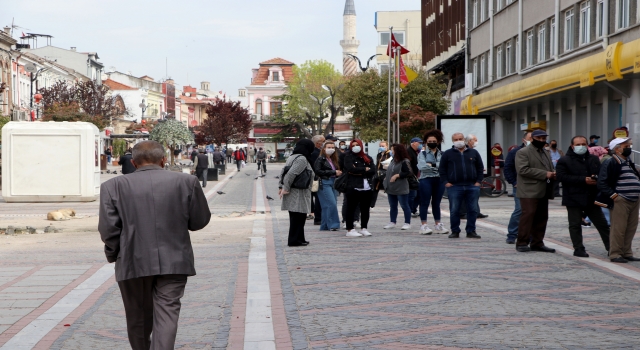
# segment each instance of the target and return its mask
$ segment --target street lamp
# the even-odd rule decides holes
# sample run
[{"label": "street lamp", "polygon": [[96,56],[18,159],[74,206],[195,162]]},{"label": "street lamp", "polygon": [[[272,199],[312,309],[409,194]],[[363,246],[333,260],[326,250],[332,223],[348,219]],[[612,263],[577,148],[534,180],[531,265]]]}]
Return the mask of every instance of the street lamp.
[{"label": "street lamp", "polygon": [[[49,67],[38,69],[34,76],[33,72],[30,72],[31,74],[30,83],[31,81],[30,88],[30,108],[32,114],[33,112],[33,101],[34,97],[33,88],[34,83],[37,79],[39,74],[44,71],[49,69]],[[28,67],[32,67],[36,68],[35,67],[35,64]],[[30,69],[26,70],[30,71]],[[39,101],[35,102],[38,103]]]},{"label": "street lamp", "polygon": [[141,122],[144,117],[144,114],[148,107],[149,106],[145,104],[145,100],[143,98],[142,101],[139,105],[139,106],[141,109],[142,113],[141,118]]},{"label": "street lamp", "polygon": [[330,89],[332,88],[326,85],[322,85],[322,88],[330,93],[331,103],[330,108],[329,106],[331,113],[331,118],[330,120],[331,124],[332,134],[335,138],[335,131],[334,129],[336,116],[337,112],[340,107],[336,108],[334,98],[337,92],[337,91],[341,90],[344,86],[344,84],[340,84],[336,89],[337,90]]}]

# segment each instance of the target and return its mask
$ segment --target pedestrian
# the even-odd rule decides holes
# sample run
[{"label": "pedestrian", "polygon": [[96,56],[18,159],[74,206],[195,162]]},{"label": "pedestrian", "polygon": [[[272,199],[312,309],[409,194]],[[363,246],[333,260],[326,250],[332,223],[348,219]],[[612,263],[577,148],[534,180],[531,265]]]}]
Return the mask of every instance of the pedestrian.
[{"label": "pedestrian", "polygon": [[599,139],[601,138],[600,136],[596,135],[591,135],[590,138],[589,148],[595,147],[598,146]]},{"label": "pedestrian", "polygon": [[[478,138],[473,134],[468,134],[465,138],[465,142],[466,146],[472,149],[476,149],[475,148],[478,143]],[[476,218],[487,218],[489,215],[482,214],[479,205],[479,196],[477,202],[476,200],[477,214]],[[460,208],[460,218],[462,219],[466,219],[467,217],[467,209],[466,205],[462,205]],[[483,167],[483,174],[484,172],[484,165]]]},{"label": "pedestrian", "polygon": [[346,142],[344,141],[340,141],[339,144],[339,152],[342,154],[344,154],[347,150]]},{"label": "pedestrian", "polygon": [[132,173],[136,171],[136,169],[132,162],[133,157],[132,156],[132,150],[130,147],[125,153],[125,154],[120,157],[118,164],[122,166],[121,171],[123,175]]},{"label": "pedestrian", "polygon": [[483,170],[484,168],[480,154],[474,149],[469,147],[465,143],[465,139],[464,134],[458,132],[452,135],[453,147],[444,152],[440,161],[439,174],[442,181],[447,189],[450,206],[451,234],[447,237],[452,238],[458,238],[461,231],[460,226],[460,207],[465,204],[467,208],[467,221],[465,229],[467,238],[482,238],[476,233],[477,201],[480,191],[480,183],[483,178]]},{"label": "pedestrian", "polygon": [[[561,157],[562,157],[566,154],[559,148],[556,140],[551,140],[551,142],[548,150],[550,153],[551,158],[553,163],[554,170],[555,170],[557,163]],[[562,195],[560,192],[560,187],[561,181],[555,181],[554,184],[554,197],[561,197]]]},{"label": "pedestrian", "polygon": [[556,176],[549,152],[543,149],[548,134],[541,130],[536,130],[531,133],[533,139],[530,145],[517,151],[515,161],[518,188],[517,192],[520,202],[522,212],[519,223],[516,250],[520,252],[537,251],[555,253],[556,250],[545,246],[543,241],[545,234],[548,218],[548,207],[549,199],[552,199],[553,187],[551,182],[555,180]]},{"label": "pedestrian", "polygon": [[[312,201],[311,206],[313,214],[313,219],[314,225],[321,225],[322,219],[322,208],[319,202],[318,193],[314,192],[312,195]],[[321,135],[314,135],[311,140],[314,143],[315,147],[310,157],[310,163],[313,165],[319,156],[322,146],[325,141],[325,137]]]},{"label": "pedestrian", "polygon": [[237,146],[236,145],[236,149],[233,153],[233,157],[235,161],[237,166],[237,170],[240,171],[245,160],[246,159],[244,151]]},{"label": "pedestrian", "polygon": [[375,207],[377,200],[379,190],[384,190],[384,182],[386,175],[386,169],[383,169],[382,161],[384,162],[391,158],[391,151],[388,147],[388,143],[385,141],[380,141],[379,146],[378,153],[376,157],[376,175],[374,176],[373,183],[374,183],[373,188],[372,202],[370,206],[371,208]]},{"label": "pedestrian", "polygon": [[[347,227],[346,219],[347,215],[348,201],[346,194],[345,193],[342,204],[341,209],[343,228]],[[354,224],[355,228],[359,229],[361,228],[360,221],[360,207],[359,203],[358,203],[354,212]],[[345,152],[341,152],[338,157],[339,161],[339,166],[344,173],[345,165],[344,161],[347,154],[351,153],[351,149],[346,149]],[[341,143],[345,143],[342,140]]]},{"label": "pedestrian", "polygon": [[203,183],[201,187],[206,188],[207,180],[209,163],[207,155],[205,153],[205,149],[201,148],[198,155],[196,156],[193,167],[195,174],[198,179],[202,178]]},{"label": "pedestrian", "polygon": [[[289,226],[288,247],[301,246],[305,246],[309,244],[305,237],[304,229],[307,215],[311,210],[311,194],[310,183],[308,188],[296,188],[292,187],[296,177],[304,172],[309,172],[312,178],[313,170],[309,162],[311,154],[314,149],[314,145],[312,141],[304,138],[297,143],[280,174],[279,194],[282,200],[282,204],[281,209],[289,211],[290,222]],[[290,167],[285,176],[284,172],[285,167]]]},{"label": "pedestrian", "polygon": [[[370,206],[372,194],[371,182],[372,178],[375,173],[375,164],[372,158],[365,153],[362,141],[358,139],[353,139],[350,144],[350,153],[346,154],[344,161],[344,166],[343,171],[348,172],[347,185],[347,190],[345,194],[347,202],[346,220],[347,236],[350,237],[372,236],[367,228],[370,215]],[[354,228],[354,223],[355,211],[359,204],[360,210],[361,224],[362,230],[358,233]]]},{"label": "pedestrian", "polygon": [[194,147],[192,152],[190,158],[192,162],[195,162],[195,158],[197,157],[198,153],[198,148],[196,147]]},{"label": "pedestrian", "polygon": [[133,147],[133,163],[137,171],[127,176],[112,178],[101,185],[100,196],[99,230],[108,262],[115,262],[115,275],[124,305],[129,343],[134,350],[161,349],[174,349],[182,298],[188,277],[196,275],[194,264],[194,255],[189,232],[202,229],[209,223],[211,215],[207,200],[196,178],[180,172],[166,171],[163,167],[166,162],[165,151],[160,143],[153,141],[142,141]]},{"label": "pedestrian", "polygon": [[226,151],[227,163],[231,164],[233,160],[233,152],[232,147],[227,146]]},{"label": "pedestrian", "polygon": [[602,163],[597,184],[599,192],[598,201],[610,209],[611,220],[609,257],[612,262],[623,263],[630,261],[640,261],[640,258],[633,257],[632,243],[638,224],[640,201],[640,174],[637,167],[630,158],[632,150],[632,140],[626,137],[613,139],[609,144],[609,148],[613,153],[611,158]]},{"label": "pedestrian", "polygon": [[390,207],[390,222],[382,228],[387,229],[395,228],[398,214],[398,204],[399,202],[404,214],[404,223],[401,230],[409,230],[411,227],[411,208],[409,202],[409,196],[410,190],[409,188],[408,177],[412,175],[409,155],[406,148],[402,145],[398,144],[392,144],[392,159],[387,169],[384,181],[384,187],[387,194],[388,200]]},{"label": "pedestrian", "polygon": [[[407,149],[413,174],[419,176],[418,162],[417,157],[418,153],[422,151],[423,147],[423,140],[418,137],[415,137],[410,140],[410,147]],[[413,217],[419,217],[418,209],[420,202],[420,198],[418,190],[410,190],[409,197],[409,201],[411,212]]]},{"label": "pedestrian", "polygon": [[589,257],[583,244],[582,228],[583,214],[588,216],[598,231],[607,251],[609,251],[610,235],[609,226],[599,206],[594,204],[597,194],[597,180],[600,170],[601,164],[598,158],[587,151],[587,139],[583,136],[576,136],[572,138],[571,145],[565,156],[561,157],[556,166],[557,181],[563,182],[563,190],[562,205],[566,207],[568,216],[569,230],[574,249],[573,255],[579,257]]},{"label": "pedestrian", "polygon": [[264,173],[265,175],[267,171],[266,167],[267,155],[265,151],[264,151],[262,147],[260,147],[259,150],[256,155],[258,170],[260,170],[261,165]]},{"label": "pedestrian", "polygon": [[112,164],[112,152],[110,148],[108,146],[104,152],[107,158],[107,164],[110,165]]},{"label": "pedestrian", "polygon": [[212,159],[215,165],[220,165],[224,163],[225,156],[221,151],[219,147],[217,148],[216,148],[212,155]]},{"label": "pedestrian", "polygon": [[343,174],[339,167],[339,163],[334,141],[325,141],[320,154],[314,164],[314,170],[315,174],[319,179],[319,188],[318,193],[319,203],[322,207],[322,216],[321,220],[320,231],[337,231],[340,227],[340,220],[337,207],[337,199],[338,193],[334,187],[335,178]]},{"label": "pedestrian", "polygon": [[248,155],[249,162],[254,163],[256,162],[256,157],[255,159],[256,153],[256,151],[254,147],[252,146],[250,147],[249,148],[249,157]]},{"label": "pedestrian", "polygon": [[[418,168],[420,172],[419,186],[420,198],[420,213],[421,225],[419,233],[425,235],[429,235],[432,233],[445,234],[450,231],[444,227],[441,221],[441,211],[440,206],[444,193],[444,183],[442,183],[440,178],[439,169],[443,153],[439,148],[444,140],[444,136],[440,130],[435,129],[425,133],[424,138],[427,148],[419,153],[418,158]],[[435,224],[434,229],[429,228],[427,224],[428,211],[430,204],[432,207],[432,212]]]},{"label": "pedestrian", "polygon": [[[589,153],[593,155],[598,157],[601,164],[607,159],[611,158],[607,149],[601,146],[596,146],[592,147],[589,147]],[[610,216],[610,212],[609,208],[601,207],[600,208],[604,215],[608,225],[611,226]],[[608,148],[608,143],[607,146]]]},{"label": "pedestrian", "polygon": [[520,146],[513,149],[509,152],[506,158],[504,170],[504,175],[508,183],[512,185],[512,190],[515,206],[510,218],[508,225],[508,231],[506,241],[507,244],[515,244],[518,236],[518,228],[520,219],[522,212],[520,200],[517,195],[517,173],[515,165],[515,159],[518,151],[531,144],[532,140],[531,132],[525,132],[522,139],[522,143]]}]

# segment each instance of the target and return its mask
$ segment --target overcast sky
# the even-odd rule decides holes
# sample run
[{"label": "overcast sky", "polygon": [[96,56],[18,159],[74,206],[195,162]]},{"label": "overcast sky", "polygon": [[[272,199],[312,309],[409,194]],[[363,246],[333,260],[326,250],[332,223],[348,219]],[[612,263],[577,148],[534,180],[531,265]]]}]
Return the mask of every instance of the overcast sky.
[{"label": "overcast sky", "polygon": [[[157,80],[165,78],[165,57],[168,62],[168,76],[173,78],[179,86],[190,84],[199,87],[200,81],[211,81],[211,91],[223,90],[230,96],[238,95],[236,90],[250,84],[251,69],[257,67],[258,63],[278,56],[298,64],[307,60],[326,59],[341,70],[342,64],[340,41],[343,37],[342,17],[345,0],[277,0],[273,1],[243,0],[188,0],[184,1],[148,0],[26,0],[22,1],[2,1],[0,25],[4,26],[13,23],[22,27],[14,30],[14,39],[24,32],[53,35],[53,45],[64,48],[77,47],[78,51],[97,52],[106,69],[113,67],[122,72],[129,72],[138,77],[148,75]],[[374,54],[377,41],[374,19],[375,11],[420,10],[420,0],[355,0],[358,22],[359,56],[363,57]]]}]

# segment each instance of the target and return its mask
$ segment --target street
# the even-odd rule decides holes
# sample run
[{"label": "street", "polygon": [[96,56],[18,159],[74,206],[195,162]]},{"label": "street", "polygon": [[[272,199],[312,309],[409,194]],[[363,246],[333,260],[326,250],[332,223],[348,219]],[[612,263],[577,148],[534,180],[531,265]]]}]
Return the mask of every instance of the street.
[{"label": "street", "polygon": [[[462,348],[495,349],[532,348],[563,349],[633,349],[639,341],[640,298],[636,292],[640,278],[638,262],[621,266],[610,263],[595,229],[585,229],[585,242],[590,259],[573,258],[566,222],[566,213],[559,200],[552,201],[546,244],[559,250],[556,254],[516,252],[513,245],[504,244],[506,227],[513,206],[512,197],[481,198],[481,209],[489,218],[478,221],[481,240],[448,239],[446,235],[419,236],[415,221],[412,230],[381,230],[388,221],[388,206],[385,195],[381,193],[370,224],[371,238],[346,238],[343,232],[321,232],[308,220],[306,232],[309,247],[287,248],[288,214],[280,210],[275,176],[282,165],[270,163],[267,177],[255,180],[255,170],[252,163],[238,173],[234,170],[218,183],[210,182],[205,190],[214,217],[206,229],[192,233],[197,275],[189,279],[182,304],[176,349],[331,349],[348,348],[371,349],[451,349]],[[97,228],[97,202],[73,205],[85,218],[53,224],[65,228],[59,233],[3,235],[0,240],[0,349],[53,349],[128,348],[124,311],[111,264],[106,264]],[[46,211],[59,206],[55,204],[1,204],[0,224],[46,225]],[[267,194],[277,200],[266,201]]]}]

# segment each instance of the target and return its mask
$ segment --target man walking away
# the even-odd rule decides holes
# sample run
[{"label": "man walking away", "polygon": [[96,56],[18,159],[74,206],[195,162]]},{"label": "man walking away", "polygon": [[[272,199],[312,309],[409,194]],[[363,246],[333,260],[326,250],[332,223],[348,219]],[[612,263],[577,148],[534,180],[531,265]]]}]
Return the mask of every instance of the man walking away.
[{"label": "man walking away", "polygon": [[122,174],[129,174],[135,172],[136,169],[132,162],[133,157],[132,156],[132,150],[130,147],[125,153],[125,154],[120,157],[118,164],[122,166],[121,170]]},{"label": "man walking away", "polygon": [[238,147],[235,148],[237,149],[233,152],[233,156],[235,160],[237,166],[237,170],[240,171],[242,167],[242,162],[246,159],[244,151]]},{"label": "man walking away", "polygon": [[220,150],[220,148],[216,148],[212,155],[212,159],[215,165],[219,165],[223,164],[225,156],[224,156]]},{"label": "man walking away", "polygon": [[548,192],[547,187],[549,182],[555,180],[555,174],[549,153],[543,149],[546,142],[547,133],[541,130],[532,131],[532,144],[517,151],[515,161],[518,189],[516,194],[520,201],[522,212],[518,229],[518,236],[515,249],[520,252],[537,251],[555,253],[555,249],[546,247],[543,241],[545,234],[548,218]]},{"label": "man walking away", "polygon": [[476,150],[466,147],[463,133],[454,133],[452,136],[454,147],[444,152],[440,161],[440,165],[439,172],[441,180],[447,189],[450,203],[450,207],[451,233],[448,238],[458,238],[461,231],[460,226],[460,206],[466,204],[467,208],[467,221],[465,229],[468,238],[482,238],[476,232],[477,201],[480,193],[480,183],[483,178],[483,170],[484,168],[480,154]]},{"label": "man walking away", "polygon": [[113,178],[101,185],[100,196],[99,230],[108,262],[115,262],[115,276],[122,295],[126,317],[128,337],[133,350],[174,349],[182,298],[187,281],[187,276],[195,276],[194,256],[188,231],[199,231],[208,224],[211,216],[207,200],[196,178],[187,174],[164,170],[163,165],[167,162],[162,144],[154,141],[143,141],[133,147],[133,160],[137,171],[133,174]]},{"label": "man walking away", "polygon": [[226,153],[227,159],[227,163],[231,164],[232,162],[233,155],[233,151],[231,147],[227,146]]},{"label": "man walking away", "polygon": [[256,151],[254,147],[252,146],[250,147],[248,152],[249,152],[248,156],[249,162],[254,163],[256,161],[255,154],[256,156]]},{"label": "man walking away", "polygon": [[640,174],[635,164],[629,159],[632,149],[632,140],[628,138],[616,138],[610,142],[609,147],[614,154],[602,164],[598,179],[599,199],[611,209],[611,224],[609,257],[612,262],[623,263],[630,261],[640,261],[640,258],[634,258],[631,246],[637,228],[640,204]]},{"label": "man walking away", "polygon": [[194,147],[192,152],[190,158],[192,162],[195,162],[195,158],[197,157],[198,153],[198,149],[195,147]]},{"label": "man walking away", "polygon": [[563,190],[562,205],[566,206],[568,217],[570,235],[574,248],[574,256],[581,257],[589,257],[583,244],[582,227],[582,213],[586,214],[597,229],[607,251],[609,251],[610,229],[600,207],[594,204],[597,194],[597,180],[601,165],[598,157],[590,154],[587,149],[587,139],[583,136],[575,136],[572,140],[572,145],[565,156],[561,157],[556,166],[556,178],[563,183]]},{"label": "man walking away", "polygon": [[511,150],[508,154],[505,162],[504,173],[507,182],[511,184],[513,189],[512,193],[514,199],[515,207],[510,219],[508,226],[508,232],[506,242],[508,244],[515,244],[518,234],[518,226],[522,212],[521,209],[520,199],[516,196],[517,190],[517,175],[515,165],[515,161],[516,153],[521,149],[531,144],[532,139],[531,132],[525,132],[524,136],[522,140],[522,145]]},{"label": "man walking away", "polygon": [[264,173],[266,174],[267,170],[266,169],[266,163],[267,155],[265,151],[264,151],[262,147],[260,147],[259,150],[256,155],[256,159],[258,164],[258,169],[259,171],[261,166],[262,168]]},{"label": "man walking away", "polygon": [[195,159],[194,166],[195,172],[198,179],[202,176],[203,182],[202,188],[206,187],[207,182],[208,170],[209,163],[208,158],[204,149],[199,149],[199,153]]}]

